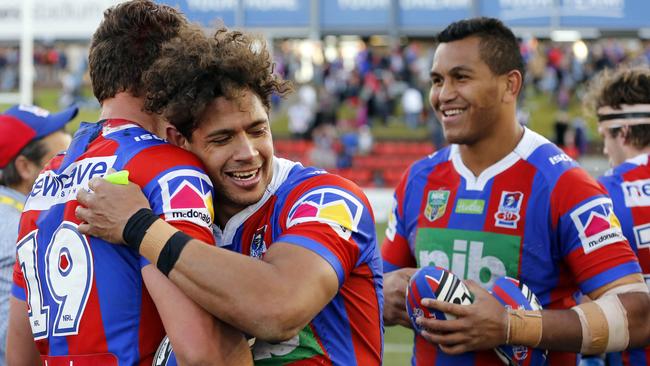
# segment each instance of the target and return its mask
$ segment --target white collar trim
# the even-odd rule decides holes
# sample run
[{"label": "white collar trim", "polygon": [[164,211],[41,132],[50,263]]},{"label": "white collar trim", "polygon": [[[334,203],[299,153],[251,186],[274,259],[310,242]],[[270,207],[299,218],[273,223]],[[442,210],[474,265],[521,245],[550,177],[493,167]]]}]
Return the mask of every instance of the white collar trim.
[{"label": "white collar trim", "polygon": [[648,155],[647,153],[643,153],[641,154],[629,159],[627,159],[627,161],[636,165],[647,165],[648,163]]},{"label": "white collar trim", "polygon": [[486,184],[493,178],[506,170],[515,164],[520,159],[526,160],[538,147],[549,141],[535,132],[524,127],[524,133],[520,141],[512,152],[496,163],[486,169],[477,177],[466,167],[462,160],[458,145],[454,144],[451,148],[449,160],[451,160],[453,165],[456,170],[466,181],[466,189],[476,191],[483,190]]}]

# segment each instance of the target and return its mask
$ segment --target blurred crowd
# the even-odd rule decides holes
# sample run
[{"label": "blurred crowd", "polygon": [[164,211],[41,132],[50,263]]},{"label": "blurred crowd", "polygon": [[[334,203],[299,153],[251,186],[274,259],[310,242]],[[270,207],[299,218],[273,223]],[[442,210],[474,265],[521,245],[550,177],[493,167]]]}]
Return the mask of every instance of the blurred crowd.
[{"label": "blurred crowd", "polygon": [[[371,47],[366,42],[362,44],[352,63],[346,63],[339,56],[319,65],[314,64],[312,81],[298,86],[297,97],[289,101],[287,109],[291,136],[297,139],[311,139],[315,142],[312,156],[325,167],[347,167],[350,163],[350,154],[362,153],[369,150],[368,141],[372,142],[371,127],[395,124],[410,129],[426,127],[427,136],[436,148],[445,144],[440,125],[428,107],[429,73],[432,62],[434,46],[426,41],[417,40],[398,47]],[[585,120],[580,117],[569,118],[568,108],[571,102],[580,99],[587,81],[604,68],[612,68],[621,64],[637,65],[650,63],[650,43],[635,39],[610,39],[557,43],[550,41],[540,41],[532,38],[521,40],[521,50],[527,64],[526,88],[522,96],[518,118],[523,125],[530,121],[530,113],[526,106],[526,98],[532,94],[546,94],[556,106],[554,136],[549,136],[571,156],[576,158],[587,151],[589,136]],[[297,51],[286,47],[277,47],[275,57],[278,72],[294,81],[303,61]]]},{"label": "blurred crowd", "polygon": [[[354,55],[342,59],[340,50],[332,57],[312,57],[307,59],[312,73],[308,83],[297,76],[304,69],[306,60],[299,47],[291,47],[291,41],[276,41],[274,49],[276,72],[295,82],[297,92],[286,103],[277,98],[273,101],[288,118],[288,127],[292,138],[313,141],[310,162],[328,168],[346,168],[352,166],[352,156],[370,153],[373,143],[372,126],[394,126],[411,130],[422,140],[429,140],[436,148],[445,144],[440,124],[428,107],[429,74],[435,46],[427,39],[417,39],[399,46],[373,45],[367,41],[359,40]],[[530,115],[525,101],[534,95],[545,94],[555,103],[557,112],[551,138],[575,159],[586,152],[590,136],[584,119],[568,113],[571,101],[580,100],[586,83],[596,73],[605,68],[611,68],[623,63],[633,65],[650,64],[650,42],[634,39],[607,39],[558,43],[530,38],[521,41],[521,51],[527,64],[526,87],[521,96],[519,118],[522,124],[529,123]],[[82,106],[99,106],[82,95],[83,86],[87,81],[86,45],[47,42],[34,45],[35,86],[60,87],[59,105],[65,107],[74,104]],[[19,79],[19,48],[14,45],[0,46],[0,92],[17,91]]]},{"label": "blurred crowd", "polygon": [[[87,43],[58,43],[47,42],[43,43],[35,43],[33,56],[34,66],[34,87],[56,88],[60,90],[59,101],[59,107],[64,108],[72,105],[100,107],[97,102],[85,99],[82,92],[84,86],[88,83],[87,68]],[[19,47],[15,45],[0,46],[0,92],[18,92],[20,69],[20,54]]]}]

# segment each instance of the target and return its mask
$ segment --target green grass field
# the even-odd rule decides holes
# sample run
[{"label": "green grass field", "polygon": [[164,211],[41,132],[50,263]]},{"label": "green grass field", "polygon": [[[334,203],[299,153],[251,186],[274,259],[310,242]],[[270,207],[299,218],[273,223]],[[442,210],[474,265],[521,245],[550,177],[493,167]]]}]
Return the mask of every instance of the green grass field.
[{"label": "green grass field", "polygon": [[[391,327],[386,327],[385,331],[384,362],[384,366],[396,366],[409,365],[413,342],[413,334],[411,330],[400,326],[393,326]],[[386,223],[377,223],[376,228],[378,243],[382,243],[385,236]]]}]

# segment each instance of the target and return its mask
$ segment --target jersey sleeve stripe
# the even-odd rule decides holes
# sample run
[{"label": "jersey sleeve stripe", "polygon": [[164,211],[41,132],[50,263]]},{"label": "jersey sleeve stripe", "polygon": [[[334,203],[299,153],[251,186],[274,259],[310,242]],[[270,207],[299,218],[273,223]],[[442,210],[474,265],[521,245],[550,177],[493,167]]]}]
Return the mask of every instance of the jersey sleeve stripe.
[{"label": "jersey sleeve stripe", "polygon": [[383,260],[383,273],[389,273],[400,269],[403,267],[396,266],[385,260]]},{"label": "jersey sleeve stripe", "polygon": [[26,301],[26,294],[25,289],[19,286],[15,283],[13,283],[11,289],[11,294],[16,298],[22,301]]},{"label": "jersey sleeve stripe", "polygon": [[606,284],[630,274],[639,273],[640,269],[638,262],[627,262],[613,267],[608,270],[604,271],[581,283],[581,291],[586,294],[591,292]]}]

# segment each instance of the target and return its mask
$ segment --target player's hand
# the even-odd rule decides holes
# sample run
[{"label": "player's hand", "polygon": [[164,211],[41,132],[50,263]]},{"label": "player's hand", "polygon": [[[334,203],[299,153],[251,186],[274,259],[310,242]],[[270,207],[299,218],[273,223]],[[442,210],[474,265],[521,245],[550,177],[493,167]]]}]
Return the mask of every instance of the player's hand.
[{"label": "player's hand", "polygon": [[436,309],[448,314],[456,316],[456,320],[442,320],[420,317],[416,322],[428,330],[424,330],[421,335],[428,341],[434,344],[438,344],[445,353],[455,355],[467,352],[490,349],[505,343],[507,330],[507,313],[505,308],[490,294],[473,281],[468,280],[463,282],[474,296],[474,302],[470,305],[458,305],[431,299],[422,299],[421,304],[426,307]]},{"label": "player's hand", "polygon": [[384,274],[384,322],[386,326],[395,325],[401,325],[410,328],[412,327],[406,308],[405,302],[406,290],[410,278],[417,270],[417,268],[404,268]]},{"label": "player's hand", "polygon": [[133,183],[126,185],[113,184],[101,178],[93,178],[89,183],[90,192],[82,189],[77,193],[77,199],[80,204],[75,211],[76,217],[84,222],[78,226],[79,231],[83,234],[99,237],[109,242],[123,244],[123,230],[129,218],[141,208],[150,208],[149,202],[141,191],[139,186]]}]

